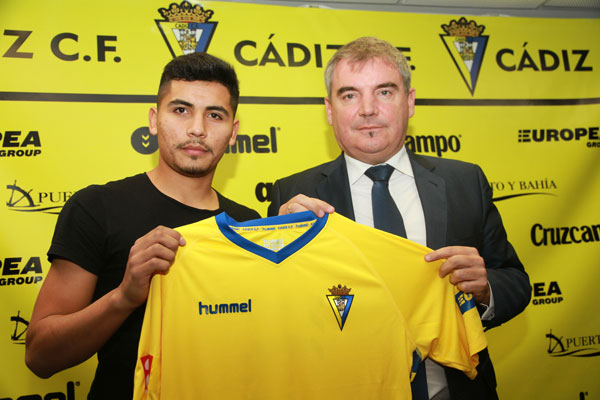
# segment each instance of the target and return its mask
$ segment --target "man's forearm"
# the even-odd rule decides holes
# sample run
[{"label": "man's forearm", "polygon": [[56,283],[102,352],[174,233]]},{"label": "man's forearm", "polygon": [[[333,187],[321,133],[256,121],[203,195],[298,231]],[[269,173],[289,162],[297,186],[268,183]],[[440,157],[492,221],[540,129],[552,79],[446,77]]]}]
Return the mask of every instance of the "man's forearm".
[{"label": "man's forearm", "polygon": [[116,331],[133,311],[133,309],[123,307],[119,292],[115,289],[83,309],[73,313],[62,315],[50,315],[31,323],[27,333],[25,361],[28,367],[37,375],[43,378],[47,378],[58,372],[82,363],[96,353]]}]

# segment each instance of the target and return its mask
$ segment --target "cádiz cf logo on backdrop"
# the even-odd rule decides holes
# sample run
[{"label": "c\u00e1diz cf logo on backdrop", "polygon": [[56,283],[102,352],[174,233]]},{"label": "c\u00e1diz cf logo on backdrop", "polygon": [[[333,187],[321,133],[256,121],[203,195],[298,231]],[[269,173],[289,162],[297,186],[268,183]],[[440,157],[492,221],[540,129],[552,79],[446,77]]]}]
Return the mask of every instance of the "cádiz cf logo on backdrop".
[{"label": "c\u00e1diz cf logo on backdrop", "polygon": [[184,1],[179,4],[175,3],[171,3],[168,8],[160,8],[158,11],[164,19],[155,21],[173,57],[194,52],[204,52],[207,50],[217,25],[217,21],[208,21],[215,13],[211,10],[204,10],[201,5],[192,5],[189,1]]},{"label": "c\u00e1diz cf logo on backdrop", "polygon": [[440,25],[447,34],[439,34],[442,40],[457,68],[460,74],[472,95],[474,94],[489,36],[483,35],[482,34],[486,26],[479,25],[473,20],[467,22],[466,18],[462,17],[458,21],[453,20],[447,25]]}]

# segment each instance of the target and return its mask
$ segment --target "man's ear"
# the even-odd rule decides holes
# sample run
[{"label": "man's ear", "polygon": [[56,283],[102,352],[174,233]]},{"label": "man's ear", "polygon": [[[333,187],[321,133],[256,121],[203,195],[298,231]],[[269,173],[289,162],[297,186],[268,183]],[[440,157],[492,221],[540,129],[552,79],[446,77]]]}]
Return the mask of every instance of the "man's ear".
[{"label": "man's ear", "polygon": [[327,119],[329,124],[332,125],[332,114],[331,103],[328,97],[324,97],[326,98],[324,99],[327,115]]},{"label": "man's ear", "polygon": [[408,116],[409,118],[413,116],[414,115],[415,107],[416,91],[414,88],[410,88],[408,94],[407,102],[408,104]]},{"label": "man's ear", "polygon": [[149,111],[148,120],[149,118],[149,130],[152,135],[157,135],[158,131],[157,130],[157,116],[158,112],[156,107],[151,107]]},{"label": "man's ear", "polygon": [[237,134],[239,127],[239,120],[235,120],[233,124],[232,134],[229,141],[229,145],[232,146],[236,143]]}]

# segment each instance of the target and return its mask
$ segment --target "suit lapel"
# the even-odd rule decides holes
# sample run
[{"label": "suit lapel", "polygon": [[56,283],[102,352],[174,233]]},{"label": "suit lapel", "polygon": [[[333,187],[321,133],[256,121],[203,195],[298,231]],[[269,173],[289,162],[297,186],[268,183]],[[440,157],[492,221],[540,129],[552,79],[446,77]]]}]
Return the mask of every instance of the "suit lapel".
[{"label": "suit lapel", "polygon": [[322,172],[323,178],[316,187],[316,192],[318,197],[335,207],[336,212],[343,215],[348,218],[354,220],[354,215],[346,165],[343,153],[339,157],[330,163]]},{"label": "suit lapel", "polygon": [[426,236],[427,246],[433,249],[437,249],[446,245],[447,219],[447,207],[445,181],[440,177],[433,173],[434,165],[426,159],[417,155],[407,150],[412,167],[419,196],[422,204],[426,228]]},{"label": "suit lapel", "polygon": [[[434,165],[425,158],[419,156],[407,150],[412,167],[419,196],[422,204],[425,221],[427,246],[433,249],[437,249],[446,245],[447,220],[447,207],[445,181],[440,177],[433,173]],[[317,196],[335,207],[337,213],[341,214],[353,220],[355,219],[345,160],[343,154],[330,163],[322,172],[323,178],[316,187]]]}]

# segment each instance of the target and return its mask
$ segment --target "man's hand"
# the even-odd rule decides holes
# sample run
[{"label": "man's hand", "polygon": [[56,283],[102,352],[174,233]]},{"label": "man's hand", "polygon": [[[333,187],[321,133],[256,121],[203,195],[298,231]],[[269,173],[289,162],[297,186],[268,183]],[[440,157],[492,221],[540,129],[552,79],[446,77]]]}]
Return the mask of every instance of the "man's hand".
[{"label": "man's hand", "polygon": [[425,260],[429,262],[442,259],[447,259],[440,267],[439,274],[441,278],[450,275],[449,279],[451,283],[457,286],[460,291],[473,294],[476,302],[482,304],[489,305],[490,299],[490,290],[487,278],[487,273],[484,260],[479,254],[476,248],[459,246],[449,246],[441,248],[430,253],[425,256]]},{"label": "man's hand", "polygon": [[137,240],[130,250],[125,274],[123,280],[117,290],[121,295],[122,305],[127,308],[135,308],[143,304],[146,300],[149,292],[150,282],[153,275],[157,273],[163,274],[167,272],[175,258],[176,253],[179,247],[185,245],[185,240],[177,231],[163,226],[159,226]]},{"label": "man's hand", "polygon": [[308,197],[302,194],[298,194],[282,205],[279,210],[279,215],[284,215],[304,211],[311,211],[320,218],[324,216],[327,213],[332,213],[335,211],[334,207],[319,199]]}]

